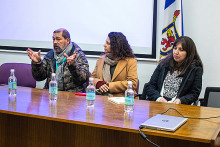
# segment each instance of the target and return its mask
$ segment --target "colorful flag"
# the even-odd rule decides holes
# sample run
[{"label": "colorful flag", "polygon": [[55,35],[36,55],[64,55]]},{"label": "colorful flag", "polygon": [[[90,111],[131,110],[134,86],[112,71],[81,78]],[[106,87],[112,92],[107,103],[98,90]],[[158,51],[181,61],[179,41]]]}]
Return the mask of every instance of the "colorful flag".
[{"label": "colorful flag", "polygon": [[165,0],[164,14],[163,19],[163,25],[161,41],[160,55],[160,59],[161,59],[167,56],[172,50],[172,46],[176,38],[178,38],[181,36],[183,36],[183,27],[182,4],[182,0]]}]

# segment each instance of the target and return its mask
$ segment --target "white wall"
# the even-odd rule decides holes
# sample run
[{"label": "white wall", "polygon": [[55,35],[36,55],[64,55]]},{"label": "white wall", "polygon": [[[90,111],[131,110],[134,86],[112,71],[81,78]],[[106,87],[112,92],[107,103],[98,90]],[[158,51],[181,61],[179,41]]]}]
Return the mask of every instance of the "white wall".
[{"label": "white wall", "polygon": [[218,75],[220,75],[220,69],[218,65],[219,61],[220,53],[219,47],[220,39],[220,16],[219,18],[220,11],[219,7],[220,5],[220,1],[218,0],[183,0],[183,9],[184,17],[183,15],[184,23],[184,32],[186,36],[189,36],[194,40],[197,47],[198,53],[199,53],[204,65],[203,83],[202,92],[200,96],[201,97],[203,97],[205,88],[209,86],[213,86],[220,87],[220,79]]},{"label": "white wall", "polygon": [[[220,0],[183,0],[183,8],[184,30],[184,34],[192,38],[195,42],[199,53],[204,65],[203,85],[202,92],[200,97],[203,97],[204,93],[205,87],[210,86],[220,86],[220,78],[217,76],[220,75],[220,68],[218,68],[218,59],[220,56],[218,45],[220,42],[220,19],[218,15],[220,14],[220,9],[217,7],[220,6]],[[138,60],[138,75],[140,83],[139,92],[140,94],[143,89],[144,83],[148,82],[153,72],[156,67],[157,63],[156,61],[150,61]],[[30,63],[30,60],[26,53],[1,52],[0,53],[0,64],[8,62],[13,62]],[[163,7],[164,0],[158,0],[158,13],[157,32],[158,38],[160,34],[162,29],[160,20],[162,11],[164,6]],[[95,66],[97,58],[95,57],[87,57],[90,67],[90,72],[92,72]],[[157,57],[159,57],[159,50],[160,40],[161,39],[157,39]],[[37,83],[37,87],[42,88],[43,86],[43,82]]]}]

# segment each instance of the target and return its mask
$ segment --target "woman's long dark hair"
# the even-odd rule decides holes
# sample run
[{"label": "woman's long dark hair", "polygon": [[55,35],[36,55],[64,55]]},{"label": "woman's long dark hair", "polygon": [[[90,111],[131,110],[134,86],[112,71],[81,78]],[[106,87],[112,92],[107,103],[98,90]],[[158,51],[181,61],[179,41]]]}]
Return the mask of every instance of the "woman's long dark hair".
[{"label": "woman's long dark hair", "polygon": [[171,74],[175,71],[173,70],[178,70],[182,72],[177,76],[182,76],[186,71],[191,64],[195,62],[198,62],[200,65],[203,72],[203,65],[199,55],[197,52],[197,50],[194,42],[190,37],[184,36],[182,36],[178,38],[174,41],[173,48],[176,47],[177,44],[181,43],[183,50],[185,50],[187,53],[186,57],[183,62],[179,65],[178,64],[174,59],[173,57],[173,53],[171,50],[171,53],[166,58],[161,61],[161,65],[166,64],[164,63],[169,63],[170,67],[170,70]]},{"label": "woman's long dark hair", "polygon": [[123,59],[127,57],[131,57],[133,58],[136,56],[133,53],[133,52],[125,36],[120,32],[110,32],[108,35],[108,36],[110,40],[110,45],[111,51],[114,57],[117,58]]}]

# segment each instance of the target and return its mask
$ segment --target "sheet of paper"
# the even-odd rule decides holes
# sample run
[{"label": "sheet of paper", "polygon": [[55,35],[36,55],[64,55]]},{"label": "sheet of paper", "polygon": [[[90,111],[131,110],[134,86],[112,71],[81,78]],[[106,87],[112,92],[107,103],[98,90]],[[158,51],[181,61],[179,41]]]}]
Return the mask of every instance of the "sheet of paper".
[{"label": "sheet of paper", "polygon": [[124,104],[125,102],[125,97],[109,97],[108,100],[113,102],[117,104]]}]

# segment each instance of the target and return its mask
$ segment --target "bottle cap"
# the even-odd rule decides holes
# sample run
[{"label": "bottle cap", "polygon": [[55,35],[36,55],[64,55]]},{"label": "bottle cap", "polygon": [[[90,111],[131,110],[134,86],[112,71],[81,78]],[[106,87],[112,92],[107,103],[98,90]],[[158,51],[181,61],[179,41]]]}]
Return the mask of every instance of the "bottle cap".
[{"label": "bottle cap", "polygon": [[132,85],[132,81],[128,81],[128,85]]},{"label": "bottle cap", "polygon": [[55,73],[51,73],[53,74],[51,75],[55,77],[57,75]]},{"label": "bottle cap", "polygon": [[12,72],[14,72],[14,69],[9,70]]},{"label": "bottle cap", "polygon": [[91,76],[89,79],[90,82],[93,82],[93,78]]}]

